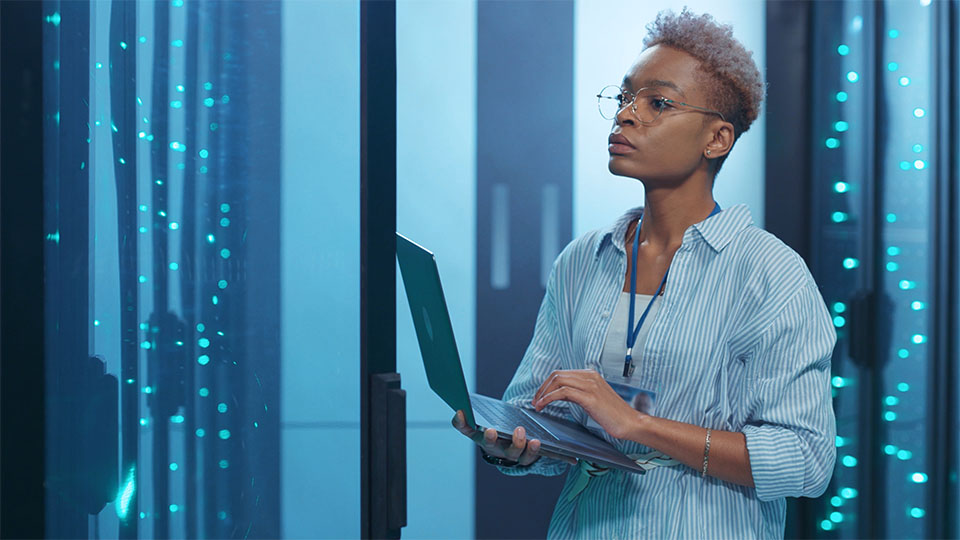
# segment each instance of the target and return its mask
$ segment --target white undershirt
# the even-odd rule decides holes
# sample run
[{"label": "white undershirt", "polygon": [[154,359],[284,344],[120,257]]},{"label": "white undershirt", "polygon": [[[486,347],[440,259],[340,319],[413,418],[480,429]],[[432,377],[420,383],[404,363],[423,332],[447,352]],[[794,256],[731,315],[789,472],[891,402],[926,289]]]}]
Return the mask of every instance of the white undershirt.
[{"label": "white undershirt", "polygon": [[[626,352],[626,340],[629,315],[630,292],[621,292],[606,335],[601,355],[601,363],[603,374],[608,376],[622,376]],[[652,326],[663,300],[659,298],[653,304],[641,328],[634,345],[632,354],[634,367],[638,365],[641,359],[642,353],[649,331]],[[634,325],[636,325],[651,299],[652,295],[637,294],[635,299],[634,316]]]}]

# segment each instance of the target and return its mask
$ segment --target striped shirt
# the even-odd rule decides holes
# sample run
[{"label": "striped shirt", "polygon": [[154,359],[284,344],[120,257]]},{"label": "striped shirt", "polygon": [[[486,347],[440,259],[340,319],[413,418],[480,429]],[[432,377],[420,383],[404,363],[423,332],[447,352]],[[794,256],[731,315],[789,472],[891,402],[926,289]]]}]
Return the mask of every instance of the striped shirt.
[{"label": "striped shirt", "polygon": [[[559,475],[570,469],[547,532],[549,538],[783,538],[787,497],[817,497],[827,489],[835,461],[835,423],[829,379],[836,334],[819,290],[802,259],[774,236],[754,225],[748,208],[738,204],[688,228],[673,259],[666,288],[642,349],[634,351],[635,377],[657,386],[656,416],[719,430],[744,433],[755,485],[754,489],[706,476],[686,465],[656,468],[642,475],[617,471],[592,479],[586,489],[570,501],[567,496],[580,471],[558,460],[542,458],[530,466],[499,469],[507,475]],[[601,358],[605,337],[623,288],[627,264],[624,242],[628,224],[639,217],[643,208],[633,208],[608,227],[586,233],[570,243],[554,261],[531,341],[505,394],[506,401],[529,408],[534,394],[552,370],[592,368],[604,374]],[[585,424],[587,413],[571,402],[553,402],[546,411]],[[653,450],[636,442],[607,438],[626,454],[644,454]]]}]

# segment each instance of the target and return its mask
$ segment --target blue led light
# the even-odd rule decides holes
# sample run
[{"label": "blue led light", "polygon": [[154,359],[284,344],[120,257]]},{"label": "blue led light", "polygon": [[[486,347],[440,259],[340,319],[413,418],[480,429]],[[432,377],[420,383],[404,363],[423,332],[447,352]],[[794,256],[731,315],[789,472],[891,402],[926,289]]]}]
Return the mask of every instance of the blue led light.
[{"label": "blue led light", "polygon": [[846,305],[842,302],[834,302],[833,307],[834,311],[838,313],[844,313],[846,309]]},{"label": "blue led light", "polygon": [[911,517],[919,519],[924,517],[926,512],[922,509],[917,507],[914,507],[910,509],[909,513]]},{"label": "blue led light", "polygon": [[898,83],[900,86],[905,87],[909,85],[911,81],[908,77],[904,76],[899,78]]},{"label": "blue led light", "polygon": [[909,385],[904,382],[902,382],[897,384],[897,389],[902,392],[906,392],[909,391]]},{"label": "blue led light", "polygon": [[901,290],[908,290],[913,289],[916,287],[916,283],[912,281],[906,280],[901,280],[898,285]]},{"label": "blue led light", "polygon": [[182,93],[185,91],[185,87],[182,85],[177,85],[176,88],[177,91],[181,93]]},{"label": "blue led light", "polygon": [[849,54],[850,50],[849,46],[845,45],[846,44],[842,44],[837,47],[837,51],[840,56],[845,56]]},{"label": "blue led light", "polygon": [[889,395],[891,396],[887,396],[884,400],[885,404],[889,406],[894,406],[898,404],[900,399],[895,396]]},{"label": "blue led light", "polygon": [[206,365],[208,364],[210,359],[208,355],[202,355],[200,356],[199,356],[197,362],[201,365]]},{"label": "blue led light", "polygon": [[170,263],[169,264],[169,269],[174,271],[178,270],[179,266],[177,262],[172,262]]},{"label": "blue led light", "polygon": [[836,97],[835,95],[837,101],[842,103],[847,101],[848,99],[848,95],[846,92],[840,91],[841,92],[837,92]]},{"label": "blue led light", "polygon": [[854,258],[848,258],[843,259],[842,264],[845,269],[853,269],[858,267],[859,263],[858,259]]},{"label": "blue led light", "polygon": [[171,41],[171,45],[174,47],[182,47],[183,45],[183,41],[179,39]]},{"label": "blue led light", "polygon": [[914,166],[917,170],[921,170],[925,168],[926,167],[926,163],[922,160],[915,160],[913,164]]},{"label": "blue led light", "polygon": [[897,453],[897,447],[889,444],[884,446],[884,453],[891,456]]},{"label": "blue led light", "polygon": [[897,458],[903,461],[904,461],[908,460],[912,458],[912,452],[908,450],[899,450],[897,453]]},{"label": "blue led light", "polygon": [[851,71],[847,73],[846,77],[848,81],[852,83],[856,83],[859,79],[859,77],[858,73],[854,71]]},{"label": "blue led light", "polygon": [[833,318],[833,322],[834,324],[837,328],[841,328],[845,325],[846,321],[844,317],[838,315]]},{"label": "blue led light", "polygon": [[205,338],[201,338],[198,340],[198,344],[201,348],[205,348],[209,347],[210,343],[209,339]]},{"label": "blue led light", "polygon": [[212,82],[208,81],[203,84],[204,91],[205,90],[212,90],[213,87]]},{"label": "blue led light", "polygon": [[918,118],[921,118],[925,116],[925,110],[922,108],[917,107],[913,111],[913,115]]},{"label": "blue led light", "polygon": [[178,100],[172,100],[170,104],[171,108],[178,109],[182,108],[183,104],[182,101]]},{"label": "blue led light", "polygon": [[230,250],[226,248],[223,248],[220,253],[221,257],[224,259],[228,259],[230,256]]},{"label": "blue led light", "polygon": [[844,193],[848,191],[849,191],[850,187],[848,183],[840,181],[839,181],[834,184],[834,190],[839,193]]},{"label": "blue led light", "polygon": [[820,525],[820,527],[824,530],[828,531],[833,530],[834,526],[834,524],[829,520],[823,520]]},{"label": "blue led light", "polygon": [[853,455],[847,455],[842,458],[841,462],[845,466],[851,468],[857,465],[858,461]]},{"label": "blue led light", "polygon": [[179,223],[177,222],[170,222],[169,225],[168,225],[171,230],[178,230],[179,228]]},{"label": "blue led light", "polygon": [[899,66],[896,62],[891,62],[887,64],[887,69],[892,72],[897,70]]},{"label": "blue led light", "polygon": [[847,386],[847,380],[839,376],[834,376],[831,381],[834,388],[841,388]]},{"label": "blue led light", "polygon": [[890,262],[886,263],[886,270],[890,272],[894,272],[898,270],[900,268],[899,267],[898,263],[894,262]]},{"label": "blue led light", "polygon": [[213,305],[217,305],[219,301],[218,297],[217,295],[213,295],[211,299]]},{"label": "blue led light", "polygon": [[184,417],[181,415],[175,415],[170,417],[171,424],[172,423],[179,424],[184,422]]},{"label": "blue led light", "polygon": [[227,203],[222,203],[220,207],[220,211],[223,213],[229,213],[231,208],[229,204]]},{"label": "blue led light", "polygon": [[918,153],[922,152],[923,148],[922,145],[918,144],[914,144],[912,148],[913,152]]},{"label": "blue led light", "polygon": [[896,420],[897,418],[897,414],[892,411],[888,411],[884,413],[884,420],[891,422]]},{"label": "blue led light", "polygon": [[205,329],[205,325],[202,323],[198,323],[196,326],[197,331],[199,332],[203,332]]},{"label": "blue led light", "polygon": [[212,98],[208,97],[203,100],[204,105],[209,108],[214,106],[215,102],[216,101]]},{"label": "blue led light", "polygon": [[928,479],[926,474],[919,472],[911,474],[909,479],[915,483],[926,483]]},{"label": "blue led light", "polygon": [[834,149],[839,147],[840,143],[838,139],[833,137],[830,137],[825,140],[825,145],[827,148]]},{"label": "blue led light", "polygon": [[927,340],[926,336],[922,334],[914,334],[911,339],[914,344],[922,344],[926,342]]},{"label": "blue led light", "polygon": [[834,129],[838,132],[845,132],[849,129],[849,125],[847,122],[843,121],[837,121],[834,125]]},{"label": "blue led light", "polygon": [[229,439],[230,435],[230,431],[226,429],[224,429],[219,431],[218,435],[220,439],[225,440]]},{"label": "blue led light", "polygon": [[900,254],[901,252],[900,248],[896,246],[889,246],[887,250],[888,255],[892,256],[896,256]]},{"label": "blue led light", "polygon": [[226,288],[228,284],[226,280],[221,279],[221,280],[218,281],[218,288],[222,289],[221,290]]},{"label": "blue led light", "polygon": [[843,506],[844,502],[844,501],[841,497],[837,496],[833,496],[830,500],[832,506],[837,507]]},{"label": "blue led light", "polygon": [[205,436],[205,430],[202,428],[198,428],[195,432],[196,436],[201,438]]},{"label": "blue led light", "polygon": [[844,438],[840,436],[836,436],[835,439],[835,446],[839,448],[840,447],[842,447],[846,445],[848,441]]},{"label": "blue led light", "polygon": [[215,241],[215,237],[213,234],[209,234],[208,233],[207,238],[208,243],[213,244]]},{"label": "blue led light", "polygon": [[835,523],[839,523],[843,521],[843,514],[835,511],[830,514],[830,520]]},{"label": "blue led light", "polygon": [[174,513],[178,511],[179,510],[179,506],[175,504],[170,504],[169,507],[171,513]]},{"label": "blue led light", "polygon": [[896,39],[899,35],[899,31],[895,29],[891,29],[890,31],[889,29],[888,36],[892,39]]},{"label": "blue led light", "polygon": [[898,350],[898,357],[902,359],[905,359],[909,357],[909,351],[906,349],[902,348]]},{"label": "blue led light", "polygon": [[170,470],[173,471],[177,471],[178,469],[178,464],[174,462],[171,462],[169,465]]},{"label": "blue led light", "polygon": [[198,154],[200,158],[207,158],[209,154],[208,150],[205,149],[201,149]]},{"label": "blue led light", "polygon": [[887,213],[886,218],[887,222],[892,223],[896,222],[897,218],[896,214],[892,213]]},{"label": "blue led light", "polygon": [[911,309],[915,311],[923,310],[925,308],[925,304],[923,302],[917,301],[913,301],[911,304]]},{"label": "blue led light", "polygon": [[220,413],[224,413],[227,412],[227,406],[226,404],[221,402],[221,403],[218,404],[217,408]]},{"label": "blue led light", "polygon": [[205,397],[209,396],[209,389],[205,387],[201,387],[198,391],[198,393],[201,397]]},{"label": "blue led light", "polygon": [[907,171],[905,170],[910,170],[911,166],[911,164],[907,161],[900,161],[899,164],[899,168],[902,170]]},{"label": "blue led light", "polygon": [[220,224],[222,227],[226,227],[229,226],[230,222],[229,218],[225,217],[224,217],[220,219]]}]

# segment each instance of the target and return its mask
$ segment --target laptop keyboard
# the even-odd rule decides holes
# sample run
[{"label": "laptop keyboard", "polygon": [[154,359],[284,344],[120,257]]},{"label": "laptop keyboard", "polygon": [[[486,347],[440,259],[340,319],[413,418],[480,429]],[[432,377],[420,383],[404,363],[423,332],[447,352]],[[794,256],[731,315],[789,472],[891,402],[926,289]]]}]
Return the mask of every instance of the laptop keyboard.
[{"label": "laptop keyboard", "polygon": [[526,438],[551,441],[556,439],[523,412],[504,402],[495,400],[478,395],[471,395],[471,404],[476,412],[480,413],[485,419],[493,425],[484,427],[492,427],[506,433],[510,433],[518,426],[523,426],[526,431]]}]

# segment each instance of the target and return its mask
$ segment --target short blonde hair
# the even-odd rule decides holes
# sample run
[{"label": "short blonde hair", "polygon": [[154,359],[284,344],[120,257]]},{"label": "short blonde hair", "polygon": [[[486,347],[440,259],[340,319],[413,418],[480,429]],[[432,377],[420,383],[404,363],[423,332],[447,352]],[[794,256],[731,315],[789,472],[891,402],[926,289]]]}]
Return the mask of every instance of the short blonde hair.
[{"label": "short blonde hair", "polygon": [[[759,70],[753,59],[753,54],[734,38],[731,25],[719,24],[710,14],[696,15],[685,8],[678,15],[669,10],[659,12],[656,20],[647,26],[647,35],[643,41],[644,49],[660,44],[685,52],[700,61],[700,70],[704,81],[710,89],[708,106],[721,112],[734,128],[734,143],[758,117],[765,92],[765,87]],[[716,171],[720,169],[726,155],[717,160]]]}]

